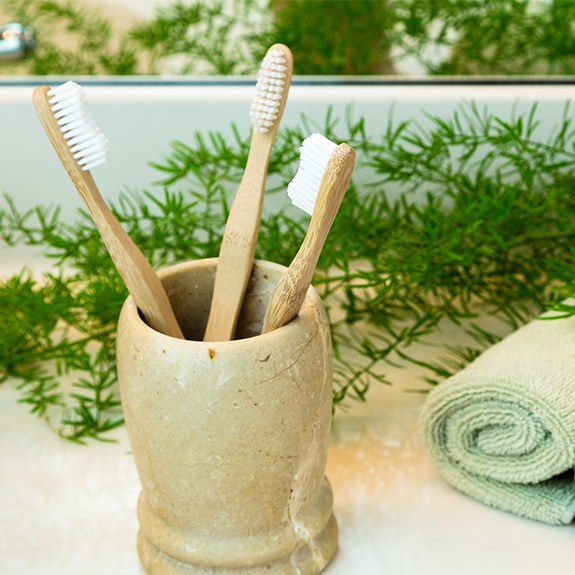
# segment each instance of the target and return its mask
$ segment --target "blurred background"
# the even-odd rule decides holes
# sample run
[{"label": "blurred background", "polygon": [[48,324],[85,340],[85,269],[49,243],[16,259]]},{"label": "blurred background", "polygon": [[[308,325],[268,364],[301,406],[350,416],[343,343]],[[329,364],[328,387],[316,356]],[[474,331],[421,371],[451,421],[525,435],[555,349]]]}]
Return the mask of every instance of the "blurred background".
[{"label": "blurred background", "polygon": [[[0,0],[0,27],[17,21],[35,37],[26,50],[8,55],[0,53],[0,75],[235,75],[254,74],[267,47],[276,41],[288,44],[294,53],[297,75],[440,76],[458,75],[517,76],[563,76],[573,74],[575,69],[575,0],[179,0]],[[14,36],[10,29],[4,37],[0,30],[0,46]]]}]

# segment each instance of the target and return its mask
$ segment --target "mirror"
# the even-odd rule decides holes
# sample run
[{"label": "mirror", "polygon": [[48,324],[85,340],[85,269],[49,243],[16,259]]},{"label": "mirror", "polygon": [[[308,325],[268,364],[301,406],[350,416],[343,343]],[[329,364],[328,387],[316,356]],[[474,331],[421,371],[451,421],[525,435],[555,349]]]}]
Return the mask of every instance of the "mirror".
[{"label": "mirror", "polygon": [[27,0],[3,0],[0,10],[0,27],[14,22],[32,28],[37,38],[35,50],[22,51],[20,58],[0,59],[0,75],[178,75],[254,75],[267,46],[276,41],[288,44],[294,54],[296,75],[392,77],[499,76],[569,76],[575,73],[575,36],[571,30],[575,17],[575,2],[563,0],[170,0],[101,0],[96,6],[87,0]]}]

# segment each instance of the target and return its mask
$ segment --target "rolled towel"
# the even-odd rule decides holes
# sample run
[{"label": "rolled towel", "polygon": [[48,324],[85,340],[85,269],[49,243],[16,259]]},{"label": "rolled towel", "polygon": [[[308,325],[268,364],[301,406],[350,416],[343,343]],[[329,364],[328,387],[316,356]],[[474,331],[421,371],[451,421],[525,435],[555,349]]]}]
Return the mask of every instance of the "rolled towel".
[{"label": "rolled towel", "polygon": [[552,524],[569,524],[574,520],[575,511],[575,317],[558,319],[536,319],[493,346],[462,370],[433,389],[425,401],[421,417],[421,425],[424,442],[444,479],[456,489],[488,505],[526,517]]}]

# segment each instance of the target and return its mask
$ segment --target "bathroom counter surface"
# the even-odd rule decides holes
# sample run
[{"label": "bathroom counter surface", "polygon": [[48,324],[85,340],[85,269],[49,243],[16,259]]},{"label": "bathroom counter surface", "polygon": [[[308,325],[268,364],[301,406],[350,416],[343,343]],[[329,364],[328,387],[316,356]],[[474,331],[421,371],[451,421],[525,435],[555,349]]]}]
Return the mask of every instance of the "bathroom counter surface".
[{"label": "bathroom counter surface", "polygon": [[[452,490],[439,478],[433,464],[422,448],[417,431],[417,420],[424,395],[405,391],[416,384],[408,372],[400,372],[393,387],[378,385],[371,390],[366,404],[354,404],[335,418],[327,471],[335,492],[335,506],[340,528],[340,550],[324,573],[328,575],[486,575],[540,575],[544,573],[567,575],[575,574],[575,526],[553,527],[522,519],[486,507]],[[17,403],[18,394],[10,380],[0,386],[0,572],[4,575],[143,575],[134,546],[137,524],[135,509],[139,486],[124,428],[115,431],[115,443],[93,442],[85,447],[60,440],[44,423],[27,414],[25,406]]]}]

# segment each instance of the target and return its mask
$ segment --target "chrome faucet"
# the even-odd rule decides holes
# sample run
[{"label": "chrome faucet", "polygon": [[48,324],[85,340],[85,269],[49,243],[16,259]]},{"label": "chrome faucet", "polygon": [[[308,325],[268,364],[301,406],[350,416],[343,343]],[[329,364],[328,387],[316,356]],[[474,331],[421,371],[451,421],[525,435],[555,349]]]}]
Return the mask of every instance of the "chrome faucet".
[{"label": "chrome faucet", "polygon": [[0,61],[24,59],[35,47],[35,36],[32,28],[28,27],[16,22],[12,22],[0,27]]}]

